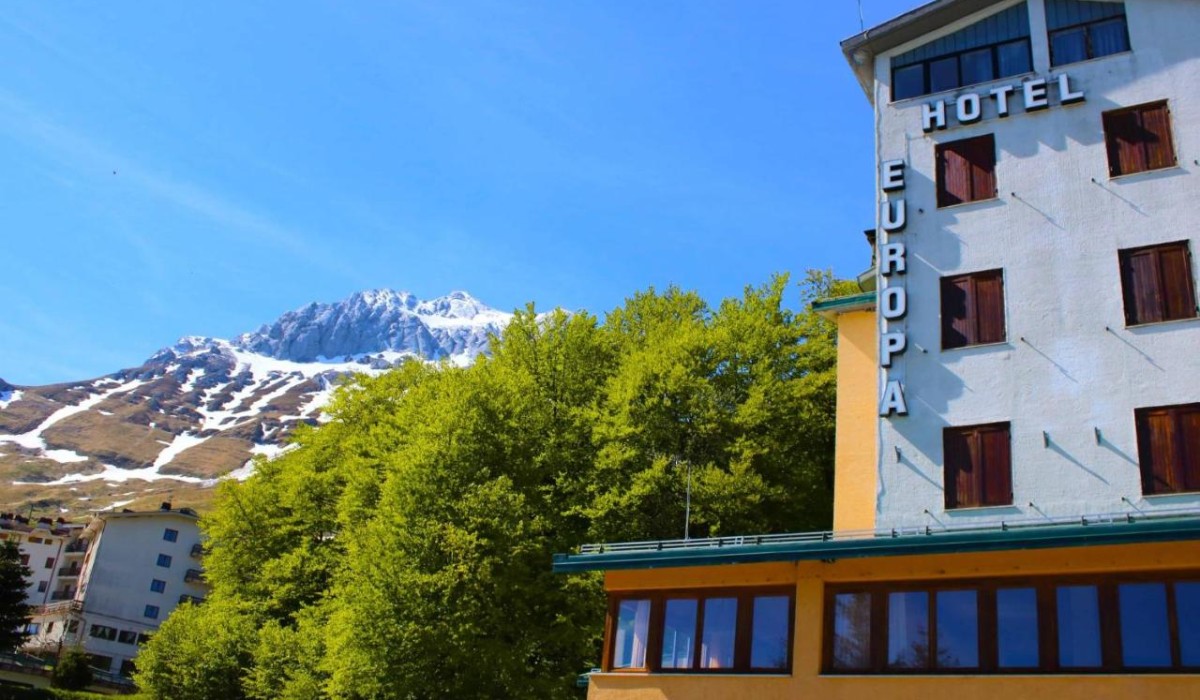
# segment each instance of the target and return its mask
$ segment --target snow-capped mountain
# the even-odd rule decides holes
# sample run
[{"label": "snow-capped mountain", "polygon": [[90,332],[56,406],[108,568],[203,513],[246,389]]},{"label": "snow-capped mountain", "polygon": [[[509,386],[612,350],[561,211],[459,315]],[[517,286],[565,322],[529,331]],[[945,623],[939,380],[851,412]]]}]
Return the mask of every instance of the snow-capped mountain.
[{"label": "snow-capped mountain", "polygon": [[284,314],[272,323],[231,340],[190,336],[156,353],[142,365],[93,380],[40,387],[19,387],[0,382],[0,499],[0,509],[19,509],[30,505],[62,512],[124,506],[140,499],[152,502],[163,491],[172,491],[176,502],[203,501],[218,479],[251,474],[253,455],[277,456],[296,425],[317,422],[338,378],[353,372],[379,373],[409,358],[467,365],[487,349],[489,335],[501,333],[512,315],[490,308],[462,291],[424,302],[408,293],[384,289],[357,293],[337,303],[314,303]]}]

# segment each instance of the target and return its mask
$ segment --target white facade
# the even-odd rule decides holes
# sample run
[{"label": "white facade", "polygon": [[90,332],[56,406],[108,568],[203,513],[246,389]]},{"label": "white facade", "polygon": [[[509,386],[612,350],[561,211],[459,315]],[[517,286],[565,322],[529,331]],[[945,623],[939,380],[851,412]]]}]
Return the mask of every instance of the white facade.
[{"label": "white facade", "polygon": [[96,515],[81,535],[88,542],[73,598],[41,607],[34,618],[39,632],[26,646],[48,651],[81,643],[100,671],[126,675],[139,646],[184,599],[202,600],[207,594],[200,562],[200,536],[196,514],[189,510],[171,510],[164,505],[163,511],[108,513]]},{"label": "white facade", "polygon": [[[1200,2],[1193,0],[1126,0],[1130,51],[1051,68],[1044,0],[1028,0],[1033,71],[1022,75],[892,102],[890,58],[1019,3],[958,3],[978,11],[873,55],[860,50],[851,60],[872,71],[878,161],[903,160],[905,189],[880,195],[880,240],[905,243],[907,272],[878,279],[878,288],[905,287],[908,314],[890,322],[880,316],[880,334],[902,332],[908,345],[880,375],[880,388],[899,380],[909,413],[880,417],[877,525],[886,528],[1158,510],[1200,505],[1200,494],[1143,496],[1134,415],[1135,408],[1200,402],[1200,318],[1126,328],[1117,252],[1121,249],[1186,239],[1193,254],[1200,248]],[[946,510],[944,498],[943,428],[1008,421],[1011,427],[1012,506]],[[941,277],[998,268],[1003,270],[1006,340],[1000,343],[941,350]],[[1161,100],[1168,101],[1177,167],[1110,178],[1102,112]],[[935,145],[983,134],[995,136],[997,198],[938,209],[936,196]],[[962,126],[954,118],[955,100],[967,93],[982,94],[982,119]],[[1045,78],[1050,107],[1031,113],[1022,108],[1024,83]],[[921,122],[924,105],[945,100],[949,126],[926,133]],[[907,225],[901,232],[883,232],[888,201],[905,200]],[[1010,115],[1000,119],[989,89],[1013,84]],[[1067,87],[1085,94],[1082,102],[1060,105],[1058,80],[1069,75]],[[952,13],[956,3],[943,1],[929,7]]]},{"label": "white facade", "polygon": [[32,520],[12,514],[1,514],[0,519],[0,541],[10,541],[16,543],[31,573],[26,590],[25,602],[31,606],[41,606],[60,600],[70,599],[75,593],[74,583],[85,548],[78,538],[83,528],[79,525],[46,519]]}]

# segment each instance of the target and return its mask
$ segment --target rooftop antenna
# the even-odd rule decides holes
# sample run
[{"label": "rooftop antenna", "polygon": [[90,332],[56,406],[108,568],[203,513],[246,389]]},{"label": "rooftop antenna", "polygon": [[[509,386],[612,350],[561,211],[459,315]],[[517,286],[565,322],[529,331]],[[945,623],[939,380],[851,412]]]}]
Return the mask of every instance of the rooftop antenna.
[{"label": "rooftop antenna", "polygon": [[865,30],[865,22],[863,13],[862,0],[858,0],[858,6],[860,25],[860,32]]},{"label": "rooftop antenna", "polygon": [[[686,541],[690,539],[689,535],[690,525],[690,506],[691,484],[692,478],[690,460],[686,461],[687,473],[685,497],[685,518],[684,535],[683,539]],[[679,459],[675,457],[675,462],[678,466]]]}]

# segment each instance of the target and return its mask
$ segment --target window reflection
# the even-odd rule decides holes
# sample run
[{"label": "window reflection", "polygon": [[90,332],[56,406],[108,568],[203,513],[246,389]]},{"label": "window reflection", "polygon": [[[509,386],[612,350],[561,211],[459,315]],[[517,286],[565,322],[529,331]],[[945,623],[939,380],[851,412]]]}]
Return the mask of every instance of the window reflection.
[{"label": "window reflection", "polygon": [[889,594],[888,601],[888,665],[897,668],[924,668],[928,666],[929,652],[928,625],[928,592],[898,592]]},{"label": "window reflection", "polygon": [[644,668],[646,664],[646,652],[649,624],[650,602],[647,598],[638,600],[624,600],[619,603],[614,643],[614,654],[613,667],[618,669],[629,668]]},{"label": "window reflection", "polygon": [[1059,660],[1061,666],[1067,668],[1097,667],[1101,665],[1100,629],[1097,590],[1095,586],[1064,586],[1057,589]]},{"label": "window reflection", "polygon": [[855,670],[869,668],[871,660],[870,634],[871,630],[871,593],[843,593],[834,596],[833,667],[840,670]]},{"label": "window reflection", "polygon": [[711,598],[704,601],[704,616],[700,664],[702,668],[713,669],[732,669],[734,661],[734,643],[736,628],[737,598]]},{"label": "window reflection", "polygon": [[790,600],[787,596],[760,596],[753,599],[752,634],[751,641],[751,667],[759,669],[782,669],[787,667],[788,647],[790,620],[789,612]]},{"label": "window reflection", "polygon": [[937,645],[936,666],[944,668],[973,668],[979,666],[979,643],[977,593],[971,589],[961,591],[940,591],[936,595]]},{"label": "window reflection", "polygon": [[998,662],[999,668],[1031,668],[1039,665],[1038,627],[1037,608],[1037,597],[1035,588],[998,589],[996,593],[997,617],[997,642]]},{"label": "window reflection", "polygon": [[1139,584],[1123,584],[1118,587],[1119,613],[1121,636],[1122,658],[1124,665],[1130,667],[1166,667],[1172,665],[1168,625],[1166,586],[1160,583],[1143,583]]},{"label": "window reflection", "polygon": [[666,601],[663,626],[661,668],[684,669],[693,667],[693,661],[698,604],[697,599],[670,599]]},{"label": "window reflection", "polygon": [[1175,596],[1176,616],[1181,662],[1185,666],[1200,666],[1200,582],[1181,582],[1175,584]]}]

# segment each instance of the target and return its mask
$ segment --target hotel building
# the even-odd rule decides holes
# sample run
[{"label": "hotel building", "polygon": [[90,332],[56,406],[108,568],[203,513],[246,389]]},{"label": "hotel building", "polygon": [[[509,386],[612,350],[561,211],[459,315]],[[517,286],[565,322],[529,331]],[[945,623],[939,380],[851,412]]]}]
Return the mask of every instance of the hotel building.
[{"label": "hotel building", "polygon": [[590,698],[922,697],[941,690],[997,700],[1051,693],[1063,698],[1125,697],[1190,698],[1200,694],[1200,350],[1195,251],[1200,244],[1200,41],[1200,3],[1193,0],[937,0],[843,42],[843,50],[874,111],[878,199],[873,274],[864,277],[862,294],[817,302],[815,309],[839,320],[838,406],[833,532],[590,546],[555,559],[557,571],[603,570],[610,602],[601,671],[590,676]]}]

